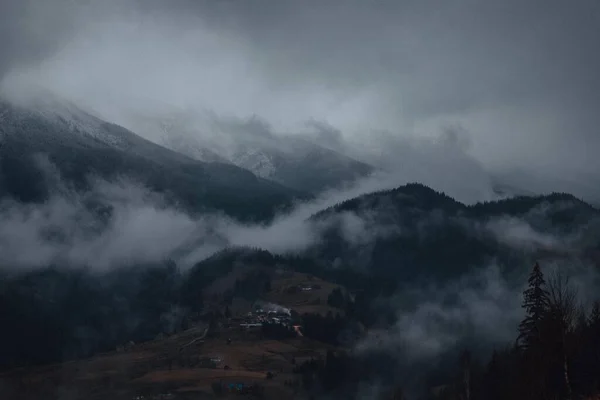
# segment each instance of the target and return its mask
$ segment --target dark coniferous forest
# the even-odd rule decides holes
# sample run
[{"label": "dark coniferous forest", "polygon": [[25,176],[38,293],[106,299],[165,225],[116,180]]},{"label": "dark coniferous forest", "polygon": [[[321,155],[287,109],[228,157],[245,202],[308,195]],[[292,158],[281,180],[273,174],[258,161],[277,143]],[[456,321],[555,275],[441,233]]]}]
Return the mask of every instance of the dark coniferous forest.
[{"label": "dark coniferous forest", "polygon": [[[439,399],[578,399],[598,393],[600,363],[599,302],[584,304],[566,268],[544,269],[544,263],[535,261],[536,252],[516,252],[492,235],[475,235],[467,225],[491,220],[498,215],[527,215],[542,204],[549,214],[537,223],[562,232],[574,231],[597,215],[597,210],[565,194],[531,198],[524,197],[467,207],[422,185],[413,184],[388,192],[382,192],[338,205],[312,217],[311,221],[333,220],[327,240],[303,254],[277,254],[254,248],[227,248],[185,270],[170,260],[101,272],[73,266],[56,265],[18,273],[4,268],[0,294],[2,321],[0,367],[3,371],[83,359],[114,350],[125,343],[144,343],[162,336],[183,332],[203,320],[213,327],[232,316],[229,306],[236,297],[252,302],[268,296],[273,289],[274,272],[281,269],[311,275],[340,286],[321,301],[339,312],[292,314],[304,337],[332,347],[324,359],[313,359],[295,364],[294,373],[301,378],[303,391],[320,396],[351,396],[365,384],[376,382],[396,396]],[[407,310],[423,301],[409,297],[410,290],[424,281],[441,283],[477,271],[489,256],[495,256],[502,266],[501,275],[519,287],[528,282],[522,296],[522,321],[514,326],[513,338],[480,347],[488,339],[480,334],[456,343],[438,355],[434,366],[404,361],[405,354],[381,349],[366,353],[353,350],[368,338],[371,330],[393,330],[401,317],[397,307]],[[404,234],[375,240],[374,255],[386,248],[390,262],[384,269],[376,256],[364,265],[360,259],[332,267],[330,255],[355,251],[347,244],[335,222],[335,213],[352,211],[358,215],[366,210],[382,212],[378,203],[384,203],[388,219],[391,205],[396,211],[387,223],[403,224]],[[236,279],[231,288],[219,295],[222,307],[207,309],[205,292],[214,283],[242,268],[256,269]],[[439,211],[435,235],[423,238],[407,235],[419,215],[424,216],[433,209]],[[294,329],[266,323],[262,329],[265,339],[288,340],[296,336]],[[586,243],[576,256],[585,258],[597,243]],[[415,266],[407,275],[402,266]],[[523,273],[533,263],[530,277]],[[398,297],[406,299],[398,305]]]},{"label": "dark coniferous forest", "polygon": [[600,400],[600,81],[600,1],[500,0],[479,1],[221,0],[0,0],[0,400],[186,400],[243,398],[271,400]]}]

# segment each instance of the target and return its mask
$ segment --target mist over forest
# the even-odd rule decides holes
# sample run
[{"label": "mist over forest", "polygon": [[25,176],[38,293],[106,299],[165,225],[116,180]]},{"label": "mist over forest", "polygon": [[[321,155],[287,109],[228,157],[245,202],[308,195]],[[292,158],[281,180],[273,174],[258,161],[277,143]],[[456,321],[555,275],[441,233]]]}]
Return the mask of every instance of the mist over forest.
[{"label": "mist over forest", "polygon": [[[232,382],[208,376],[198,357],[226,359],[226,377],[248,376],[251,396],[314,398],[489,399],[494,398],[587,399],[600,393],[598,339],[600,272],[600,138],[598,134],[600,101],[599,4],[590,0],[569,4],[559,1],[447,2],[401,0],[396,2],[174,0],[126,1],[6,0],[0,4],[0,313],[0,389],[15,399],[36,399],[45,391],[55,399],[133,398],[137,396],[229,396]],[[127,366],[118,373],[78,365],[67,374],[68,365],[143,351],[150,355],[143,367]],[[257,322],[250,315],[265,306],[288,311],[284,321]],[[173,384],[187,374],[207,387],[185,394]],[[272,341],[297,350],[268,350],[248,356],[246,346],[265,346]],[[231,330],[240,320],[259,329],[239,338]],[[110,384],[88,383],[77,375],[87,368]],[[56,365],[58,377],[35,378]],[[54,382],[27,391],[30,382]],[[204,344],[187,356],[189,342]]]}]

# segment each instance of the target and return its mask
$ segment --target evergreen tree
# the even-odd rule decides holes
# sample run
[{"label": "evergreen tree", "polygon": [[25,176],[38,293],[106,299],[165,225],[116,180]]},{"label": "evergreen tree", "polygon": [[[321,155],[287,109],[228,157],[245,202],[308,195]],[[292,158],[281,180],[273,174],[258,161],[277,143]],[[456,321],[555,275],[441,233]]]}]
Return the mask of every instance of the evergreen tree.
[{"label": "evergreen tree", "polygon": [[268,293],[272,291],[272,286],[271,277],[267,275],[261,277],[264,279],[263,291],[264,293]]},{"label": "evergreen tree", "polygon": [[541,323],[546,311],[548,303],[548,295],[545,286],[546,286],[543,274],[538,262],[536,262],[529,277],[528,282],[529,286],[523,293],[524,300],[522,306],[527,313],[525,317],[519,326],[519,335],[517,339],[518,346],[523,349],[528,349],[534,344],[539,343]]},{"label": "evergreen tree", "polygon": [[403,388],[399,386],[395,388],[394,389],[391,396],[391,400],[406,400],[406,398],[402,389]]},{"label": "evergreen tree", "polygon": [[333,307],[340,308],[338,309],[343,309],[345,306],[345,299],[343,294],[340,288],[335,288],[329,295],[327,300],[327,304]]},{"label": "evergreen tree", "polygon": [[464,350],[461,354],[460,359],[461,373],[462,377],[461,382],[463,398],[466,400],[470,400],[471,396],[471,354],[468,350]]},{"label": "evergreen tree", "polygon": [[596,327],[600,326],[600,301],[595,301],[593,304],[588,323],[592,327]]}]

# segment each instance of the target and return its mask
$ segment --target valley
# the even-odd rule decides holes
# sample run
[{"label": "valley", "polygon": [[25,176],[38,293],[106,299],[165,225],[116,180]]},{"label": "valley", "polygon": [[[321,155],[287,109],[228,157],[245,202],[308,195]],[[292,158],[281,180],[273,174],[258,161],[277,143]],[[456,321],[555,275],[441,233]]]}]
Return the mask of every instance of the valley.
[{"label": "valley", "polygon": [[[310,360],[324,360],[327,352],[339,348],[303,337],[299,331],[285,339],[273,339],[263,330],[261,322],[247,326],[252,303],[241,299],[233,299],[231,307],[223,308],[217,303],[207,304],[206,309],[222,317],[193,323],[194,327],[169,335],[162,334],[153,340],[137,344],[132,342],[117,347],[115,351],[96,355],[92,358],[39,367],[21,368],[0,374],[0,388],[13,399],[36,399],[42,396],[48,399],[62,399],[66,397],[93,399],[195,399],[221,397],[237,398],[240,394],[257,395],[268,400],[294,396],[302,390],[300,381],[302,377],[297,370],[298,366]],[[295,312],[329,312],[336,309],[321,305],[318,295],[326,299],[331,290],[326,282],[305,274],[283,273],[279,270],[276,275],[285,277],[272,280],[272,290],[266,295],[264,306],[256,306],[254,313],[262,313],[257,307],[269,306],[273,300],[281,300],[276,306]],[[292,289],[299,289],[300,282],[309,282],[318,287],[315,293],[300,290],[292,296],[286,294]],[[216,299],[214,295],[207,293],[207,301]],[[246,302],[246,307],[235,305]]]},{"label": "valley", "polygon": [[[104,121],[61,99],[44,96],[33,103],[0,102],[0,316],[0,392],[10,399],[119,399],[127,400],[227,398],[355,398],[445,400],[472,398],[488,400],[492,391],[499,400],[531,390],[594,395],[600,383],[588,372],[600,370],[597,339],[600,317],[596,290],[600,281],[600,209],[571,194],[558,192],[512,196],[509,188],[491,200],[467,203],[420,182],[404,182],[379,191],[376,168],[306,140],[277,136],[257,121],[234,127],[249,134],[224,151],[212,142],[188,142],[177,136],[178,125],[167,127],[164,147],[120,126]],[[539,354],[521,345],[526,336]],[[539,306],[528,305],[536,295]]]}]

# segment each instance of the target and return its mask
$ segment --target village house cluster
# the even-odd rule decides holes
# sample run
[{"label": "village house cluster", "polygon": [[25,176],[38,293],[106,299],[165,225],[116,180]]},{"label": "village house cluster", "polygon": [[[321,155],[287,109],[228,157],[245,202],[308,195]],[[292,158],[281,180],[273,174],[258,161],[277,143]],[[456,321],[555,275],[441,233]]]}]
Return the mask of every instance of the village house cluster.
[{"label": "village house cluster", "polygon": [[290,327],[292,320],[290,313],[283,310],[266,310],[266,309],[258,307],[241,317],[236,318],[232,318],[232,323],[235,319],[239,319],[239,326],[243,328],[262,327],[263,323],[279,324]]}]

